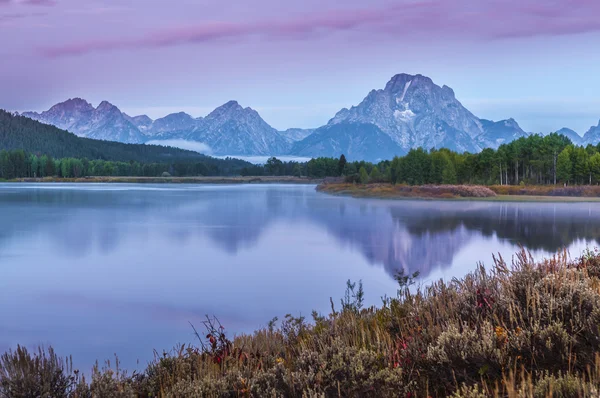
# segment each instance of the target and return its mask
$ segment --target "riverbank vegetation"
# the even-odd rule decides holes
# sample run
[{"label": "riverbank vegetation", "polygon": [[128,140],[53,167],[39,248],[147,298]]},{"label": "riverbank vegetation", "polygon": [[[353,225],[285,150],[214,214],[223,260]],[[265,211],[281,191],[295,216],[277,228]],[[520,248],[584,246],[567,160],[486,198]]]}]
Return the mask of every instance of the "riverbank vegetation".
[{"label": "riverbank vegetation", "polygon": [[468,198],[492,198],[498,195],[488,187],[471,185],[433,185],[411,186],[403,184],[376,183],[372,184],[359,184],[340,182],[330,182],[321,183],[317,188],[318,191],[338,195],[347,195],[357,197],[366,197],[396,199],[394,198],[445,199]]},{"label": "riverbank vegetation", "polygon": [[377,183],[360,184],[344,182],[344,179],[326,179],[318,185],[317,190],[321,192],[337,195],[343,195],[361,198],[399,199],[405,198],[424,199],[458,199],[463,198],[501,200],[514,200],[519,201],[528,200],[593,201],[600,200],[600,186],[570,186],[566,187],[558,186],[502,186],[498,185],[490,186],[466,185],[420,185],[414,186],[403,184]]},{"label": "riverbank vegetation", "polygon": [[381,307],[363,307],[365,293],[360,284],[348,283],[346,296],[340,302],[332,301],[330,314],[313,313],[311,320],[289,315],[279,323],[275,318],[267,327],[252,334],[230,338],[216,318],[209,317],[201,329],[197,328],[198,346],[181,346],[169,353],[158,353],[143,373],[128,374],[114,366],[97,366],[87,378],[51,350],[28,351],[20,347],[0,357],[0,397],[50,396],[55,397],[280,397],[488,397],[574,397],[597,396],[600,389],[600,254],[590,251],[571,261],[566,252],[536,263],[526,251],[520,251],[510,265],[499,256],[492,267],[477,266],[476,271],[462,278],[425,286],[411,286],[414,276],[398,276],[399,289],[393,296],[383,298]]}]

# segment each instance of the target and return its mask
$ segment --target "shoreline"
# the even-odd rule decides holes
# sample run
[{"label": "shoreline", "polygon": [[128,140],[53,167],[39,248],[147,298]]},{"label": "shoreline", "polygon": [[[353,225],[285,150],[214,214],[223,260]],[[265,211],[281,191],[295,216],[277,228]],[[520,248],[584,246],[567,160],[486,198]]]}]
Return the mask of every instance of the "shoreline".
[{"label": "shoreline", "polygon": [[53,177],[37,178],[21,178],[12,180],[0,181],[8,183],[113,183],[134,183],[145,184],[149,183],[166,184],[288,184],[313,185],[321,183],[323,179],[314,179],[306,177],[276,176],[248,176],[244,177],[240,176],[233,177],[221,176],[209,177],[92,177],[70,178],[57,178]]},{"label": "shoreline", "polygon": [[563,196],[519,194],[512,194],[496,193],[494,187],[473,186],[492,190],[496,194],[492,196],[481,197],[475,196],[463,196],[442,194],[436,195],[424,195],[418,186],[413,187],[397,186],[406,188],[402,191],[389,184],[376,184],[358,185],[346,183],[322,183],[317,186],[317,191],[327,194],[337,196],[346,196],[355,198],[370,199],[393,200],[426,200],[431,201],[435,200],[448,201],[476,201],[499,202],[556,202],[560,203],[565,202],[579,203],[590,202],[600,202],[600,197],[580,196]]}]

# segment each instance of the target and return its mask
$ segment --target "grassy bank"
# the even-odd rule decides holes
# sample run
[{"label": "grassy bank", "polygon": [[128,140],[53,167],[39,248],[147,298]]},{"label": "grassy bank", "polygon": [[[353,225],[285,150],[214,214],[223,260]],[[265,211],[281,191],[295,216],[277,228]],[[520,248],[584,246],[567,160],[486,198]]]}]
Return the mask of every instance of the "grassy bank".
[{"label": "grassy bank", "polygon": [[50,396],[55,397],[358,397],[487,397],[570,397],[597,396],[600,388],[600,254],[592,251],[571,262],[565,253],[537,263],[523,250],[509,266],[501,257],[488,270],[482,266],[462,279],[436,283],[424,288],[409,289],[411,277],[398,277],[399,287],[397,294],[384,300],[380,308],[363,308],[362,286],[349,284],[346,297],[341,302],[333,301],[328,315],[314,314],[311,322],[290,316],[250,335],[229,339],[224,328],[212,317],[198,327],[198,346],[180,347],[171,353],[157,354],[144,373],[131,375],[106,367],[96,368],[88,381],[50,350],[31,353],[20,348],[4,354],[0,361],[0,397]]},{"label": "grassy bank", "polygon": [[502,201],[554,201],[569,202],[600,201],[600,187],[594,186],[559,187],[543,186],[530,186],[526,187],[516,186],[494,186],[452,185],[432,185],[414,186],[399,184],[380,183],[368,184],[357,184],[341,182],[323,182],[316,188],[321,192],[338,195],[345,195],[360,198],[405,199],[468,199]]},{"label": "grassy bank", "polygon": [[600,186],[593,186],[589,185],[579,186],[570,186],[566,187],[560,186],[532,186],[497,185],[489,187],[499,195],[526,196],[540,196],[563,197],[600,198]]},{"label": "grassy bank", "polygon": [[57,177],[33,178],[23,178],[12,180],[10,182],[61,183],[179,183],[202,184],[229,184],[266,183],[312,184],[321,183],[322,179],[314,179],[306,177],[280,176],[261,176],[201,177],[108,177],[59,178]]},{"label": "grassy bank", "polygon": [[418,198],[441,199],[474,198],[488,198],[497,197],[496,193],[487,187],[479,186],[457,185],[430,185],[414,186],[399,184],[380,183],[366,184],[357,184],[341,182],[326,182],[319,185],[317,189],[322,192],[341,195],[349,195],[355,197],[390,198]]}]

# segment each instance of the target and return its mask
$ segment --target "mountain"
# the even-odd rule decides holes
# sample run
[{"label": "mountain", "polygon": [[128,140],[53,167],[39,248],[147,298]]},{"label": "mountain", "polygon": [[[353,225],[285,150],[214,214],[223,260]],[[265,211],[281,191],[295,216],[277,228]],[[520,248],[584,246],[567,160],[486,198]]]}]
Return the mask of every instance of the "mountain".
[{"label": "mountain", "polygon": [[24,116],[14,115],[0,109],[0,150],[12,150],[21,149],[27,152],[38,154],[45,154],[57,158],[73,157],[86,158],[90,160],[99,159],[128,162],[132,161],[145,162],[189,162],[220,161],[197,153],[180,149],[153,145],[133,144],[127,144],[116,142],[83,138],[53,126],[36,121]]},{"label": "mountain", "polygon": [[151,118],[146,115],[142,115],[131,117],[125,114],[124,115],[127,119],[128,120],[142,132],[144,132],[148,130],[151,126],[153,122]]},{"label": "mountain", "polygon": [[297,156],[316,157],[338,156],[343,153],[350,160],[358,160],[377,161],[383,159],[391,159],[402,150],[390,137],[373,124],[354,123],[342,122],[321,127],[301,141],[295,143],[292,148],[292,153]]},{"label": "mountain", "polygon": [[597,145],[600,141],[600,122],[599,120],[598,126],[592,126],[584,135],[583,140],[583,144],[587,145],[588,144]]},{"label": "mountain", "polygon": [[583,138],[577,133],[573,130],[568,128],[562,128],[555,133],[563,135],[567,137],[571,140],[573,144],[578,145],[582,145],[583,143]]},{"label": "mountain", "polygon": [[[495,121],[480,119],[463,106],[449,86],[437,86],[429,77],[421,75],[397,74],[382,89],[372,90],[358,105],[340,110],[326,125],[316,129],[292,129],[277,131],[261,118],[255,110],[243,107],[233,100],[217,108],[204,118],[195,118],[183,112],[174,113],[154,121],[145,115],[130,117],[106,101],[95,108],[84,100],[76,98],[54,106],[41,114],[29,113],[25,115],[70,131],[80,136],[134,143],[167,140],[171,143],[190,141],[209,147],[214,155],[273,156],[282,155],[339,157],[342,153],[357,158],[365,155],[370,159],[384,159],[407,153],[412,148],[422,147],[426,149],[446,147],[458,152],[478,152],[487,147],[494,148],[529,134],[522,129],[514,119]],[[595,127],[586,134],[586,142],[600,142],[600,127]],[[576,143],[577,136],[565,130],[566,134]],[[378,145],[371,145],[369,137]]]},{"label": "mountain", "polygon": [[284,131],[279,132],[284,138],[290,142],[295,142],[300,141],[312,134],[316,130],[314,129],[291,128]]},{"label": "mountain", "polygon": [[23,113],[23,116],[69,131],[81,137],[127,143],[144,143],[144,136],[132,122],[128,116],[124,114],[115,106],[106,101],[101,102],[96,109],[88,102],[80,98],[74,98],[55,105],[48,110],[41,113],[29,112]]},{"label": "mountain", "polygon": [[292,143],[300,137],[304,138],[310,133],[304,130],[296,129],[287,136],[281,134],[265,122],[255,110],[241,107],[236,101],[231,101],[217,108],[205,118],[195,118],[183,112],[175,113],[153,121],[146,115],[132,117],[122,112],[116,106],[104,101],[96,108],[83,99],[75,98],[55,105],[47,111],[41,113],[25,112],[23,116],[67,130],[81,137],[115,141],[127,143],[142,143],[150,141],[179,139],[197,141],[209,146],[215,155],[284,155],[288,153]]},{"label": "mountain", "polygon": [[484,119],[479,119],[484,132],[482,135],[478,137],[478,142],[484,147],[498,148],[501,145],[529,135],[523,130],[513,118],[496,122]]},{"label": "mountain", "polygon": [[201,118],[197,119],[188,114],[183,112],[170,114],[162,118],[156,119],[149,128],[146,135],[156,138],[160,137],[163,138],[180,138],[180,136],[189,134],[190,132],[201,124],[202,120]]},{"label": "mountain", "polygon": [[[407,153],[411,148],[422,147],[426,149],[444,147],[460,152],[477,152],[486,147],[496,148],[502,144],[527,135],[513,118],[496,122],[478,118],[465,108],[456,98],[453,90],[447,86],[437,86],[430,78],[420,75],[399,74],[393,77],[386,85],[384,89],[371,91],[359,105],[342,109],[329,121],[328,126],[344,124],[343,128],[317,135],[321,128],[303,140],[293,145],[292,151],[294,155],[317,153],[321,156],[338,156],[342,153],[347,155],[352,151],[357,152],[355,142],[366,142],[365,134],[373,133],[379,142],[383,142],[380,133],[387,135],[392,141],[385,147],[363,152],[372,159],[387,158]],[[354,147],[344,147],[344,142]],[[327,142],[318,142],[319,138]]]},{"label": "mountain", "polygon": [[235,101],[230,101],[213,111],[202,120],[199,126],[182,138],[201,142],[209,146],[214,154],[219,155],[283,155],[288,153],[291,144],[260,117],[256,111],[248,107],[244,108]]},{"label": "mountain", "polygon": [[478,151],[482,149],[477,140],[483,131],[480,121],[456,99],[453,90],[446,86],[440,87],[434,84],[430,78],[420,75],[399,74],[393,77],[382,90],[372,90],[360,104],[349,109],[343,109],[329,121],[329,125],[345,122],[354,123],[373,124],[390,137],[402,150],[399,154],[408,152],[411,148],[422,147],[427,148],[444,146],[457,151]]}]

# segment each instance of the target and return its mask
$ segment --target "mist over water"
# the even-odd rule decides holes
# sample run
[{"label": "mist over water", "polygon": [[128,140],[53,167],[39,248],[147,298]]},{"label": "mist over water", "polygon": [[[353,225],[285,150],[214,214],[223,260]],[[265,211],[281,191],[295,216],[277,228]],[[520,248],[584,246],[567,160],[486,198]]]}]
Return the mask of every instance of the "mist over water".
[{"label": "mist over water", "polygon": [[584,248],[596,246],[600,235],[600,203],[528,203],[370,200],[331,196],[315,192],[314,186],[266,185],[37,184],[0,184],[0,300],[0,350],[20,345],[52,344],[61,355],[73,354],[76,365],[84,369],[117,353],[127,369],[142,369],[154,351],[168,350],[178,343],[195,342],[189,322],[199,325],[205,314],[217,315],[230,333],[249,332],[268,323],[274,316],[309,315],[312,309],[325,313],[330,309],[329,298],[340,301],[347,280],[363,280],[367,304],[379,304],[381,296],[395,294],[394,274],[419,272],[422,283],[458,277],[475,269],[478,260],[491,265],[492,253],[500,253],[509,260],[520,244],[539,257],[567,248],[576,257]]}]

